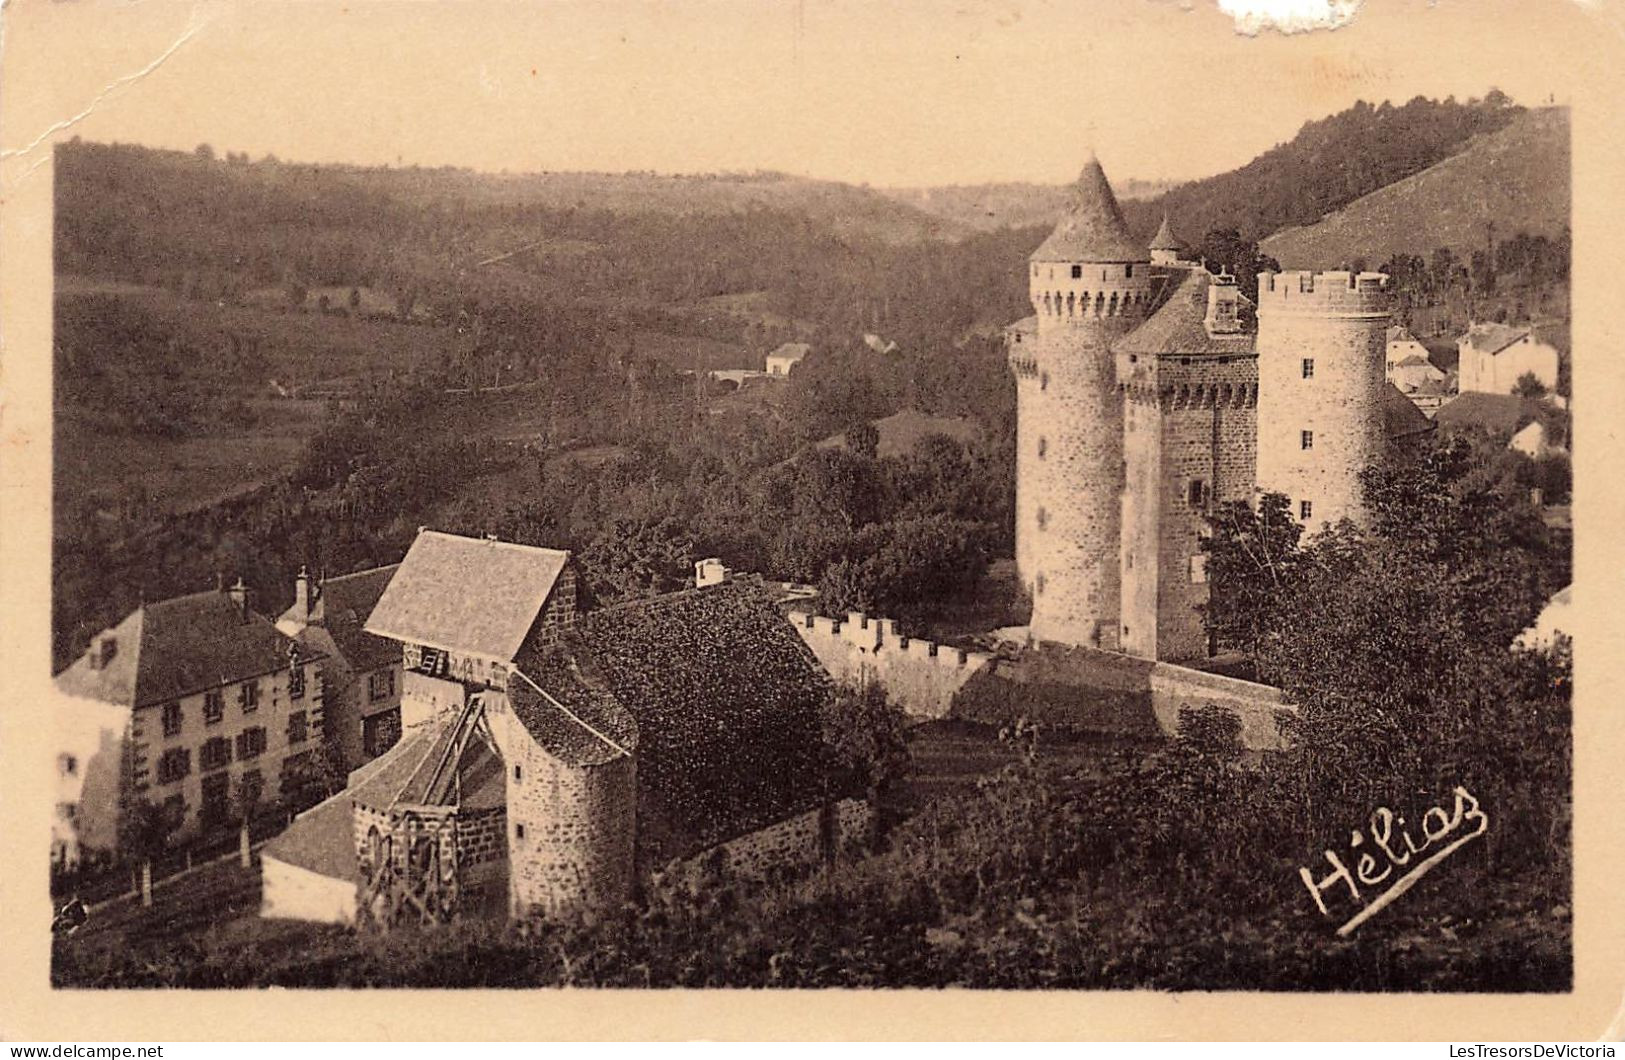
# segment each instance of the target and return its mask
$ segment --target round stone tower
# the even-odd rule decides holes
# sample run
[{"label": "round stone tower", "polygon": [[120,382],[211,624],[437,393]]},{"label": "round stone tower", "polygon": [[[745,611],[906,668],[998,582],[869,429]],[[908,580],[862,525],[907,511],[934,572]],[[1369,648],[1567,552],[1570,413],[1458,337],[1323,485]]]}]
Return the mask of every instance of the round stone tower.
[{"label": "round stone tower", "polygon": [[1120,496],[1123,480],[1123,406],[1115,375],[1111,344],[1144,320],[1152,287],[1147,248],[1132,237],[1099,162],[1091,156],[1078,179],[1067,214],[1029,260],[1030,299],[1037,315],[1030,324],[1010,329],[1009,358],[1017,379],[1016,547],[1018,571],[1033,600],[1031,631],[1037,639],[1115,649],[1118,641]]},{"label": "round stone tower", "polygon": [[1257,490],[1282,493],[1289,499],[1291,510],[1309,535],[1347,516],[1359,521],[1364,513],[1359,472],[1381,459],[1386,439],[1383,420],[1384,358],[1392,299],[1387,275],[1373,272],[1267,272],[1259,275],[1257,354],[1259,382],[1258,410]]}]

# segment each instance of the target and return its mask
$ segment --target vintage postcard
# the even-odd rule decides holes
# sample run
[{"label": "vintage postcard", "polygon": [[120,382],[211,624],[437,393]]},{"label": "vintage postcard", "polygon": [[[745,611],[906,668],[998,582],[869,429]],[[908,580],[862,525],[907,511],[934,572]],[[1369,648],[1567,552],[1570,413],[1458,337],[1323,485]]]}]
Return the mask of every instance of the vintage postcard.
[{"label": "vintage postcard", "polygon": [[[3,453],[7,984],[0,1033],[10,1038],[736,1037],[1617,1038],[1625,969],[1617,696],[1615,417],[1619,392],[1620,5],[1547,1],[849,3],[16,2],[4,9]],[[517,1014],[495,991],[560,989],[547,1006]]]}]

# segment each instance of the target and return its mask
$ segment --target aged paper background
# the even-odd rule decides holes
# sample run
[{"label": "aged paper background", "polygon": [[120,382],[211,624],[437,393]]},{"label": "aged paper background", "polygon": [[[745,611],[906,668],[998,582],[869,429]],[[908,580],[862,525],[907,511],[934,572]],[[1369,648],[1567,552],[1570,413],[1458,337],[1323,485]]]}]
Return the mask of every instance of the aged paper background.
[{"label": "aged paper background", "polygon": [[[1189,39],[1185,78],[1132,87],[1133,70],[1110,70],[1111,56],[1058,32],[1048,46],[1100,67],[1116,108],[1131,106],[1135,92],[1231,98],[1240,122],[1255,92],[1295,94],[1306,117],[1385,97],[1384,71],[1463,47],[1480,48],[1484,90],[1497,83],[1517,96],[1515,70],[1538,68],[1573,110],[1575,379],[1577,678],[1575,709],[1575,988],[1571,995],[1519,996],[842,992],[801,996],[764,992],[553,992],[537,998],[490,992],[79,993],[48,988],[47,822],[51,807],[49,628],[50,506],[51,145],[106,108],[141,107],[145,128],[166,130],[164,146],[185,148],[199,141],[262,153],[279,123],[301,120],[298,110],[265,98],[258,81],[268,65],[291,64],[315,85],[341,83],[344,66],[387,71],[383,84],[425,119],[371,128],[356,118],[357,138],[420,148],[480,114],[446,115],[436,90],[443,76],[517,76],[517,71],[461,69],[453,59],[508,40],[516,20],[530,19],[545,33],[603,40],[621,19],[720,17],[740,33],[727,47],[767,65],[792,62],[804,19],[843,4],[619,4],[182,3],[15,0],[3,10],[0,292],[0,653],[0,804],[2,825],[0,1038],[19,1040],[698,1038],[1330,1038],[1619,1040],[1625,1025],[1625,800],[1619,775],[1625,751],[1619,599],[1625,496],[1618,483],[1625,278],[1619,266],[1625,231],[1619,204],[1625,183],[1625,4],[1603,0],[1372,1],[1343,29],[1288,36],[1266,33],[1212,63]],[[950,41],[1000,19],[1049,19],[1061,8],[1034,0],[891,4],[895,25]],[[1216,36],[1235,33],[1206,0],[1113,0],[1089,5],[1089,17],[1152,24],[1178,9]],[[792,131],[816,158],[819,140],[839,143],[841,112],[798,112]],[[235,45],[208,64],[165,66],[195,38],[230,27]],[[1465,44],[1440,29],[1441,8],[1467,9],[1498,45]],[[192,130],[189,99],[228,100],[242,127]],[[638,73],[609,50],[597,57],[602,83],[566,86],[573,93],[609,92]],[[907,65],[872,67],[867,75],[901,96],[917,89]],[[1021,153],[1027,149],[1018,113],[983,151]],[[1405,19],[1410,36],[1401,54],[1370,24]],[[471,135],[524,138],[538,131],[493,120]],[[909,152],[963,151],[922,128]],[[731,137],[737,130],[699,125],[675,130],[674,137]],[[1082,132],[1058,157],[1081,157]],[[86,138],[119,139],[103,125]],[[449,27],[460,46],[439,48]],[[445,158],[484,169],[479,158]]]}]

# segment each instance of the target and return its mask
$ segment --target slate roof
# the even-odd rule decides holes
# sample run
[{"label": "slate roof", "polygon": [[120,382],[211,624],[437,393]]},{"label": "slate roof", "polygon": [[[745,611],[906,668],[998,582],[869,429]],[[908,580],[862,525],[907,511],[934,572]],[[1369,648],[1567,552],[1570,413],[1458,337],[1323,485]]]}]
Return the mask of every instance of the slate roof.
[{"label": "slate roof", "polygon": [[1472,325],[1462,338],[1469,345],[1480,352],[1491,354],[1497,353],[1532,333],[1528,327],[1518,327],[1497,323],[1482,323]]},{"label": "slate roof", "polygon": [[543,749],[562,762],[578,766],[598,765],[637,751],[639,731],[636,721],[611,691],[579,636],[570,636],[563,648],[541,652],[525,651],[508,683],[507,695],[514,714]]},{"label": "slate roof", "polygon": [[[1245,331],[1231,335],[1210,336],[1204,326],[1207,309],[1207,289],[1212,276],[1204,269],[1193,268],[1180,273],[1175,270],[1172,290],[1164,302],[1137,328],[1117,341],[1112,347],[1114,351],[1142,355],[1175,354],[1250,354],[1254,352],[1255,334]],[[1243,307],[1252,305],[1244,296],[1238,296]],[[1249,314],[1243,314],[1243,326],[1247,326]]]},{"label": "slate roof", "polygon": [[364,625],[365,631],[382,637],[512,662],[571,556],[568,552],[424,530],[420,532]]},{"label": "slate roof", "polygon": [[1132,236],[1113,192],[1097,159],[1091,156],[1074,186],[1070,205],[1052,233],[1031,256],[1031,260],[1046,262],[1149,262],[1148,249]]},{"label": "slate roof", "polygon": [[[69,694],[137,708],[167,702],[218,686],[262,676],[287,666],[295,641],[278,631],[269,619],[250,609],[244,609],[224,590],[211,590],[140,606],[116,626],[92,639],[92,652],[109,636],[115,639],[116,651],[105,667],[93,669],[87,652],[55,678],[58,689]],[[306,644],[298,650],[306,661],[324,657],[325,653]]]},{"label": "slate roof", "polygon": [[1453,427],[1483,427],[1495,433],[1511,434],[1522,423],[1534,418],[1539,410],[1539,402],[1509,394],[1494,394],[1468,391],[1440,406],[1434,418],[1436,422]]},{"label": "slate roof", "polygon": [[840,787],[837,771],[821,738],[820,708],[831,687],[828,675],[774,604],[770,592],[748,580],[739,580],[628,603],[584,615],[582,640],[609,689],[637,722],[640,856],[657,863],[690,854],[817,805]]},{"label": "slate roof", "polygon": [[1391,382],[1386,382],[1382,394],[1382,411],[1385,434],[1388,439],[1393,440],[1423,433],[1436,429],[1436,423],[1427,417],[1417,405]]},{"label": "slate roof", "polygon": [[1149,250],[1172,250],[1176,251],[1185,249],[1185,245],[1172,231],[1168,217],[1164,214],[1161,224],[1149,244]]},{"label": "slate roof", "polygon": [[444,727],[422,726],[408,730],[394,747],[352,773],[345,789],[297,816],[288,828],[265,845],[262,855],[330,877],[359,880],[354,844],[353,803],[357,801],[380,810],[389,807],[435,747]]},{"label": "slate roof", "polygon": [[331,635],[338,651],[355,671],[371,670],[400,660],[400,646],[397,642],[365,632],[365,624],[400,565],[393,564],[338,577],[327,578],[321,584],[311,621],[321,624]]}]

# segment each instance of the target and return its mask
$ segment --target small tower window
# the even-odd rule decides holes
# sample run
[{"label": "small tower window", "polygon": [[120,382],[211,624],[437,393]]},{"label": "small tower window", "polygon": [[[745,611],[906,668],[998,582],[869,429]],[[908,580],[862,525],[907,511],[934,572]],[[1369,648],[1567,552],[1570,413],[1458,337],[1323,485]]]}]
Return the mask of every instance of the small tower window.
[{"label": "small tower window", "polygon": [[1045,529],[1047,525],[1048,519],[1047,510],[1041,506],[1037,509],[1036,518],[1036,522],[1039,529]]},{"label": "small tower window", "polygon": [[1047,390],[1049,379],[1047,372],[1045,372],[1040,374],[1040,385],[1041,391]]},{"label": "small tower window", "polygon": [[1133,263],[1125,264],[1125,278],[1132,278],[1133,274]]},{"label": "small tower window", "polygon": [[1194,508],[1199,508],[1205,505],[1207,497],[1207,490],[1205,481],[1201,479],[1194,479],[1189,483],[1188,500],[1189,505]]},{"label": "small tower window", "polygon": [[1044,591],[1046,583],[1046,579],[1044,574],[1041,572],[1037,574],[1035,581],[1035,595],[1042,595]]},{"label": "small tower window", "polygon": [[522,781],[522,766],[519,764],[515,764],[513,768],[513,779],[516,783]]},{"label": "small tower window", "polygon": [[1302,361],[1302,378],[1306,379],[1310,379],[1314,377],[1314,358],[1304,358]]},{"label": "small tower window", "polygon": [[1071,278],[1076,279],[1081,279],[1082,275],[1082,265],[1071,265]]},{"label": "small tower window", "polygon": [[521,840],[525,838],[525,831],[523,823],[515,823],[515,838]]},{"label": "small tower window", "polygon": [[1038,441],[1037,450],[1037,454],[1041,459],[1045,457],[1047,450],[1047,439],[1041,436]]},{"label": "small tower window", "polygon": [[1300,521],[1308,521],[1312,515],[1312,503],[1308,500],[1302,500],[1299,505],[1300,517]]},{"label": "small tower window", "polygon": [[1314,438],[1312,430],[1303,430],[1301,433],[1301,449],[1310,451],[1313,447]]}]

